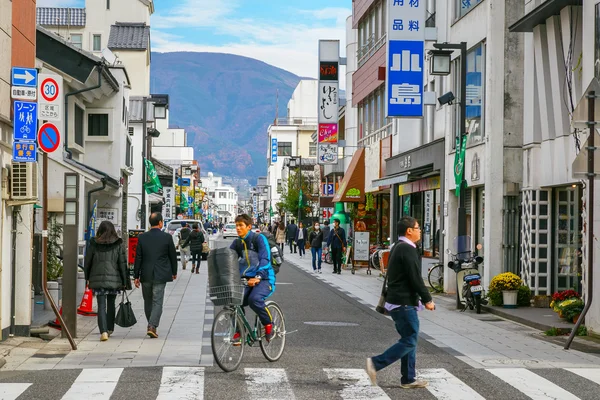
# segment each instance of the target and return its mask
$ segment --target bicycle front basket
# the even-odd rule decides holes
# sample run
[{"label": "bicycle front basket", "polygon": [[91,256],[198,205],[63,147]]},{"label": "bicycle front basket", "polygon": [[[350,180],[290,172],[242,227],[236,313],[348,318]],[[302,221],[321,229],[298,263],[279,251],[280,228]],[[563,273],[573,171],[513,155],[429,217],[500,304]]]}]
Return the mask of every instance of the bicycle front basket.
[{"label": "bicycle front basket", "polygon": [[245,286],[240,284],[241,285],[229,285],[221,286],[209,287],[209,293],[210,299],[214,305],[218,306],[235,305],[242,305],[244,296]]}]

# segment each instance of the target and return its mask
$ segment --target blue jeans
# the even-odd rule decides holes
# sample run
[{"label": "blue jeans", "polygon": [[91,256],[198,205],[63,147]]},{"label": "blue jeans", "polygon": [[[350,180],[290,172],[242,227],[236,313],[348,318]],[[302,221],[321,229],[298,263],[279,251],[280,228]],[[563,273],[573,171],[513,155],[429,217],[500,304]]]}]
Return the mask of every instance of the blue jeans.
[{"label": "blue jeans", "polygon": [[257,314],[263,326],[272,323],[271,315],[266,308],[265,301],[272,293],[272,288],[270,283],[266,280],[262,280],[260,283],[253,287],[246,287],[243,302],[243,307],[248,306]]},{"label": "blue jeans", "polygon": [[306,251],[305,250],[305,240],[303,239],[298,239],[297,242],[298,248],[298,252],[300,256],[301,256],[305,255]]},{"label": "blue jeans", "polygon": [[313,270],[317,270],[317,260],[318,262],[318,269],[321,270],[322,258],[322,248],[319,248],[311,247],[312,259],[312,264]]},{"label": "blue jeans", "polygon": [[393,310],[390,314],[395,323],[396,330],[400,335],[400,340],[389,348],[382,354],[372,358],[373,363],[376,370],[380,370],[401,359],[401,384],[408,384],[415,381],[415,375],[416,353],[419,328],[419,322],[417,314],[417,307],[413,306],[401,306]]}]

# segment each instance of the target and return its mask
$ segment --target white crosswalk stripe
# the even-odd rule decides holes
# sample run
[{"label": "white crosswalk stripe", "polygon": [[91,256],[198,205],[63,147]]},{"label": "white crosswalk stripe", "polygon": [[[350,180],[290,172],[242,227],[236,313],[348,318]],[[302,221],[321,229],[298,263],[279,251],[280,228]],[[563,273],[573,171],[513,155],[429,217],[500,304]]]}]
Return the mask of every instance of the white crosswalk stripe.
[{"label": "white crosswalk stripe", "polygon": [[0,400],[15,400],[32,385],[29,383],[4,383],[0,385]]},{"label": "white crosswalk stripe", "polygon": [[544,378],[525,368],[502,368],[500,369],[486,369],[491,373],[509,384],[529,397],[533,400],[552,400],[556,399],[565,400],[579,400],[579,398]]},{"label": "white crosswalk stripe", "polygon": [[580,376],[595,383],[600,385],[600,369],[594,368],[568,368],[564,370],[566,370],[570,372]]},{"label": "white crosswalk stripe", "polygon": [[329,380],[336,380],[342,382],[344,387],[339,391],[340,397],[344,400],[359,400],[363,399],[376,400],[390,400],[390,398],[383,389],[377,386],[372,386],[369,378],[365,370],[361,369],[324,369],[327,375]]},{"label": "white crosswalk stripe", "polygon": [[83,369],[67,393],[62,398],[62,400],[78,400],[82,399],[109,400],[114,390],[123,371],[123,368],[98,368],[96,369]]},{"label": "white crosswalk stripe", "polygon": [[428,381],[427,390],[440,400],[461,400],[465,399],[474,400],[485,400],[485,398],[480,395],[466,384],[444,369],[426,369],[418,371],[418,378]]},{"label": "white crosswalk stripe", "polygon": [[204,368],[200,367],[164,367],[162,375],[161,383],[157,400],[204,400]]},{"label": "white crosswalk stripe", "polygon": [[247,377],[246,380],[250,399],[275,400],[279,400],[283,399],[294,400],[295,396],[289,383],[287,375],[284,369],[276,368],[245,368],[244,371]]}]

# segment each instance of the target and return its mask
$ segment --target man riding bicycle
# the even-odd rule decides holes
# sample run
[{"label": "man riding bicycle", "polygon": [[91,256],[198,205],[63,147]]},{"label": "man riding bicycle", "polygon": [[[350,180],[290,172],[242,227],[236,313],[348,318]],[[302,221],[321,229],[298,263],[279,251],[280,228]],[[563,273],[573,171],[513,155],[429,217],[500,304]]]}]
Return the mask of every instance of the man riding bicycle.
[{"label": "man riding bicycle", "polygon": [[[270,341],[274,335],[272,321],[272,317],[265,305],[265,300],[272,295],[275,290],[275,274],[271,264],[271,251],[268,244],[268,240],[264,235],[256,233],[252,231],[252,218],[246,214],[241,214],[236,217],[235,222],[238,237],[229,247],[237,252],[239,259],[240,276],[247,278],[248,286],[245,291],[244,296],[243,306],[249,306],[258,316],[265,329],[265,340]],[[237,331],[232,339],[236,340],[241,340],[240,335]]]}]

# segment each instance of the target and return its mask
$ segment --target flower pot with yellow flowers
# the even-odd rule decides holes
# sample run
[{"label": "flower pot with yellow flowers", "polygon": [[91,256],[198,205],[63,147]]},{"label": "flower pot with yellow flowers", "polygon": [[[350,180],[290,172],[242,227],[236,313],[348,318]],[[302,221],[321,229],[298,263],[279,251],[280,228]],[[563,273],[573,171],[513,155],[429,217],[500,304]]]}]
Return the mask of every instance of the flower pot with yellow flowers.
[{"label": "flower pot with yellow flowers", "polygon": [[522,285],[522,279],[513,273],[508,272],[497,275],[490,283],[490,291],[501,292],[502,294],[504,308],[516,308],[517,304],[519,289]]}]

